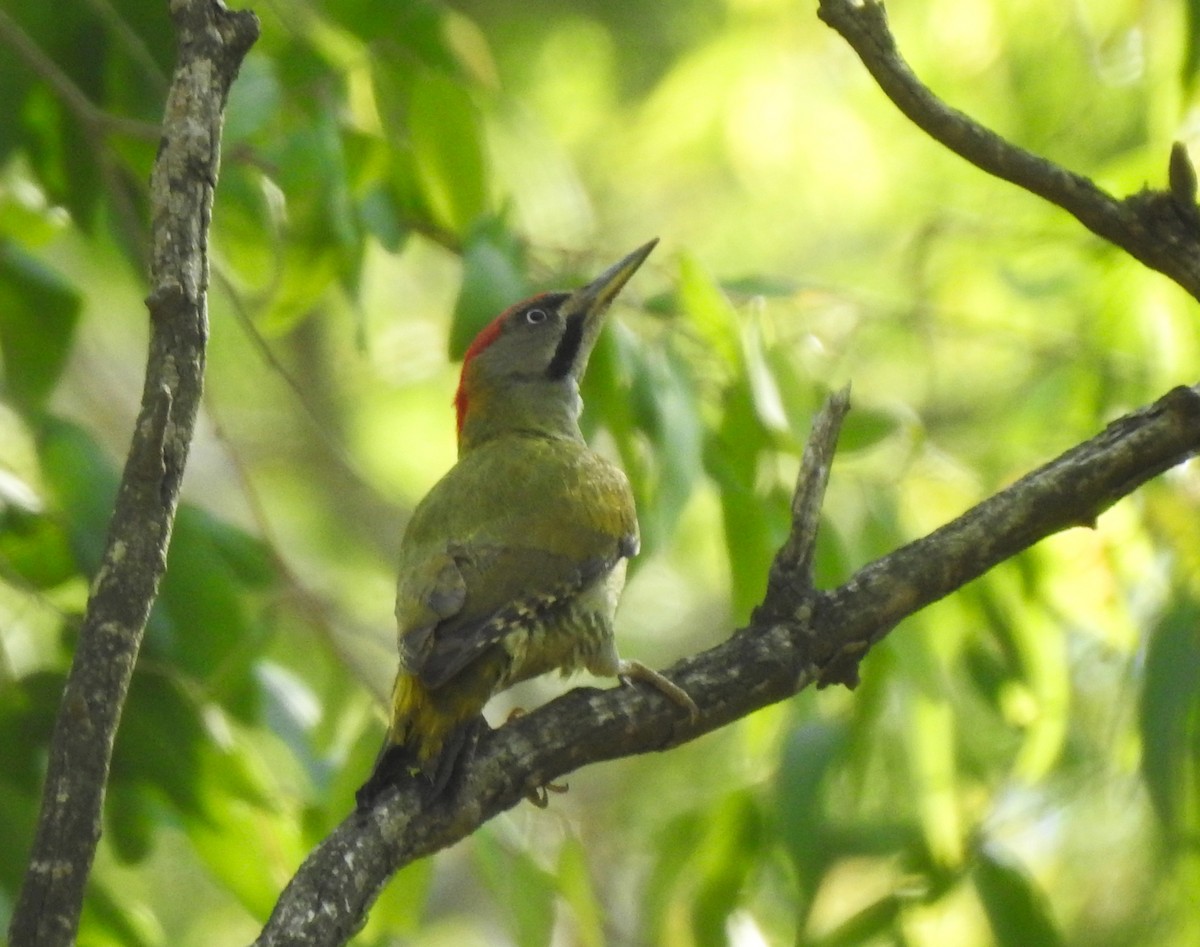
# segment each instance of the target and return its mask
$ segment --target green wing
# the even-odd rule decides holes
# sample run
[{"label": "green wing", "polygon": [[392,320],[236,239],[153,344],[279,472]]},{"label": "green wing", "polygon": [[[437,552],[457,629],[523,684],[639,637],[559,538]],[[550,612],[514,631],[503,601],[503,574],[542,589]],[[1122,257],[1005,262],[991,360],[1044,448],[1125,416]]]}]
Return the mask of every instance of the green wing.
[{"label": "green wing", "polygon": [[505,438],[490,451],[487,444],[463,458],[435,487],[415,511],[402,543],[400,583],[396,609],[402,665],[432,689],[444,685],[497,641],[516,623],[535,620],[615,566],[619,559],[637,553],[637,523],[628,482],[621,471],[574,442],[548,444],[541,438]]}]

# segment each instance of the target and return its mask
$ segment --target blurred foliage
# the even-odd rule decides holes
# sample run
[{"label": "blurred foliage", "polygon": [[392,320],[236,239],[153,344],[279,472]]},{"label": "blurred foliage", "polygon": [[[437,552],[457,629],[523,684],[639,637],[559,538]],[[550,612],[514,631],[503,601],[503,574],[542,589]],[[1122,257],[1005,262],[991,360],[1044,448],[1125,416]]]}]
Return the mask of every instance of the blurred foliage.
[{"label": "blurred foliage", "polygon": [[[249,942],[304,853],[348,811],[382,734],[380,706],[395,663],[390,625],[392,562],[406,511],[453,460],[453,364],[479,325],[527,291],[576,284],[654,234],[663,244],[625,294],[586,379],[587,433],[631,472],[646,538],[619,617],[624,651],[660,665],[716,642],[748,617],[787,525],[789,496],[809,418],[827,391],[853,381],[855,404],[833,476],[817,567],[825,585],[936,526],[1129,409],[1196,378],[1200,341],[1194,301],[1040,202],[968,167],[905,124],[810,7],[771,0],[692,0],[680,3],[317,0],[258,7],[264,29],[231,96],[213,233],[212,338],[208,395],[164,582],[123,719],[81,944],[212,945]],[[389,885],[356,944],[423,944],[1173,945],[1200,941],[1200,478],[1194,464],[1171,472],[1084,529],[1057,536],[904,624],[866,659],[859,690],[806,693],[685,748],[580,772],[546,812],[520,807],[455,849],[408,868]],[[29,845],[50,730],[142,383],[147,178],[174,50],[162,0],[7,0],[0,36],[0,748],[0,921],[6,922]],[[1200,146],[1196,2],[911,0],[888,5],[903,50],[932,88],[1012,139],[1124,193],[1164,182],[1171,141]],[[565,684],[539,682],[513,698],[532,705]]]}]

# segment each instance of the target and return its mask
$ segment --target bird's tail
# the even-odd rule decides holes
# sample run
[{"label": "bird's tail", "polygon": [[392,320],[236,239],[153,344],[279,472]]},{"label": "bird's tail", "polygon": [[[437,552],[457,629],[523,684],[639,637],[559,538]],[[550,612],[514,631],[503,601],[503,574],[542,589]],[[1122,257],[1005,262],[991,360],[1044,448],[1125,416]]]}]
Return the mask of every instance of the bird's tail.
[{"label": "bird's tail", "polygon": [[386,788],[416,778],[422,781],[425,798],[435,798],[444,792],[457,766],[472,750],[480,728],[486,726],[481,713],[486,696],[481,699],[452,687],[430,689],[416,676],[400,670],[393,689],[391,718],[387,734],[370,776],[356,794],[357,807],[361,810],[370,808]]}]

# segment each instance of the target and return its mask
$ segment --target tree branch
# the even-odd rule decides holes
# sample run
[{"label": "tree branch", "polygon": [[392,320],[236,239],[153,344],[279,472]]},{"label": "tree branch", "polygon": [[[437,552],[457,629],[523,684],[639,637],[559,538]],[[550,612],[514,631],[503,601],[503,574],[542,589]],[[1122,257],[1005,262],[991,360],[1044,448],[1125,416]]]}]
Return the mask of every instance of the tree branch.
[{"label": "tree branch", "polygon": [[[622,687],[605,690],[581,687],[483,737],[453,797],[425,807],[415,787],[399,789],[366,814],[352,814],[310,855],[285,890],[255,947],[341,945],[364,922],[368,909],[393,872],[416,859],[458,842],[492,817],[518,804],[530,791],[587,764],[677,746],[794,694],[812,683],[853,682],[861,656],[901,620],[1054,532],[1091,523],[1113,502],[1200,449],[1200,386],[1173,390],[1155,404],[1116,421],[1098,436],[1072,449],[935,532],[864,568],[839,589],[819,593],[793,581],[775,582],[751,624],[715,648],[680,662],[666,672],[700,705],[701,717],[690,724],[675,705],[650,688]],[[796,493],[820,497],[827,470],[820,461],[831,448],[844,405],[829,405],[813,428],[825,431]],[[788,542],[771,574],[795,574],[795,564],[805,562],[805,541]],[[795,502],[793,536],[807,536],[812,504]]]},{"label": "tree branch", "polygon": [[1200,211],[1195,204],[1195,188],[1177,187],[1179,162],[1187,164],[1185,150],[1178,143],[1173,149],[1169,164],[1172,187],[1164,192],[1147,189],[1120,201],[1087,179],[1010,143],[966,115],[943,103],[915,76],[899,52],[888,26],[885,10],[880,0],[820,0],[818,15],[851,45],[881,89],[908,118],[941,144],[983,170],[1023,188],[1068,211],[1093,233],[1113,243],[1147,266],[1171,278],[1195,298],[1200,299]]},{"label": "tree branch", "polygon": [[100,832],[100,815],[115,733],[148,616],[163,572],[182,478],[201,394],[207,337],[207,239],[225,101],[244,56],[258,36],[258,20],[250,13],[229,11],[217,0],[170,0],[179,39],[179,59],[167,101],[162,139],[151,182],[153,250],[148,301],[152,326],[142,403],[119,489],[100,570],[95,576],[78,644],[56,720],[35,841],[9,931],[12,947],[73,944],[84,892]]}]

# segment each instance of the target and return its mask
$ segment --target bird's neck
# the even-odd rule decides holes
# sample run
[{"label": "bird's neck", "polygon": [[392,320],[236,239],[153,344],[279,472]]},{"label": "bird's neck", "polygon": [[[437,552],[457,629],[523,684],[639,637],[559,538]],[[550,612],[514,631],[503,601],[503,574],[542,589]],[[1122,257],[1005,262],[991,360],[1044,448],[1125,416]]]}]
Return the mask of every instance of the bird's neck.
[{"label": "bird's neck", "polygon": [[569,377],[560,381],[530,380],[507,385],[501,392],[483,384],[470,392],[469,406],[458,435],[458,450],[460,456],[498,437],[516,434],[583,441],[578,422],[582,404],[575,379]]}]

